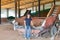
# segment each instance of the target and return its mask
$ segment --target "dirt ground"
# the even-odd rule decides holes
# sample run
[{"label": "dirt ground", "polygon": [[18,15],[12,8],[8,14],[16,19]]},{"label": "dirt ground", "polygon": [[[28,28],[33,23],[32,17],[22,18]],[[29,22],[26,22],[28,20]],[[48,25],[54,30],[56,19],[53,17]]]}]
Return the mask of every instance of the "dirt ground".
[{"label": "dirt ground", "polygon": [[[14,31],[13,29],[13,25],[8,23],[4,24],[0,24],[0,40],[27,40],[21,35],[19,35],[18,31]],[[46,37],[42,38],[31,38],[31,40],[50,40],[50,38],[49,37],[45,38]],[[60,37],[58,35],[57,37],[56,35],[55,40],[60,40]]]}]

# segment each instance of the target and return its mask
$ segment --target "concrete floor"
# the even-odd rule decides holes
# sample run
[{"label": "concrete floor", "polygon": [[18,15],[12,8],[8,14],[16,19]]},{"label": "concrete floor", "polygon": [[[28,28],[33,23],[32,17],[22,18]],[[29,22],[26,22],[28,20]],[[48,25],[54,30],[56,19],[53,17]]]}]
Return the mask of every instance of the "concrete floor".
[{"label": "concrete floor", "polygon": [[[0,24],[0,40],[25,40],[23,36],[19,35],[19,33],[18,32],[13,30],[13,25],[8,23],[4,24]],[[30,40],[50,40],[49,36],[48,38],[43,37],[45,38],[33,38]],[[56,35],[55,40],[60,40],[60,37],[58,35],[57,37]]]}]

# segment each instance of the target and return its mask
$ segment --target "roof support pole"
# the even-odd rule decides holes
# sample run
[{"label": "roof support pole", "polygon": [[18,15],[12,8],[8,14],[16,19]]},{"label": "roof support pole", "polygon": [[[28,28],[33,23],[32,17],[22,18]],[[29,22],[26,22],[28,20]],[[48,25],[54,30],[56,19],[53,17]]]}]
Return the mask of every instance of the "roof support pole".
[{"label": "roof support pole", "polygon": [[7,19],[9,16],[9,8],[7,8]]},{"label": "roof support pole", "polygon": [[0,25],[1,23],[1,0],[0,1]]},{"label": "roof support pole", "polygon": [[37,13],[37,6],[35,6],[35,9]]},{"label": "roof support pole", "polygon": [[20,19],[21,15],[20,17],[21,12],[20,5],[20,0],[18,0],[18,16]]},{"label": "roof support pole", "polygon": [[34,12],[34,1],[32,4],[32,9]]},{"label": "roof support pole", "polygon": [[54,0],[54,5],[56,5],[56,2],[55,4],[56,0]]},{"label": "roof support pole", "polygon": [[40,18],[40,0],[38,0],[38,15]]},{"label": "roof support pole", "polygon": [[15,18],[17,18],[17,0],[15,0]]},{"label": "roof support pole", "polygon": [[45,9],[45,5],[43,3],[43,12]]},{"label": "roof support pole", "polygon": [[26,9],[27,11],[27,8]]}]

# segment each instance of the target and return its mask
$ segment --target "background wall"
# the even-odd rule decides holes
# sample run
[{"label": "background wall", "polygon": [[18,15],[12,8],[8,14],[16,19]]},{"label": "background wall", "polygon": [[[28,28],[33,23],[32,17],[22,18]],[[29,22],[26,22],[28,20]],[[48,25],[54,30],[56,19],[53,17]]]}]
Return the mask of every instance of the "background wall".
[{"label": "background wall", "polygon": [[[2,12],[1,17],[3,18],[7,18],[7,9],[2,9],[1,14]],[[15,18],[15,10],[9,9],[9,16],[14,16]],[[54,3],[48,3],[50,4],[46,4],[44,5],[45,7],[44,8],[47,9],[52,7],[50,6]],[[26,9],[22,9],[24,10],[21,10],[21,16],[23,16],[27,9]],[[30,8],[28,8],[28,10],[31,10],[33,11],[32,12],[35,12],[36,10],[35,11],[36,8],[34,7],[33,6],[34,10],[33,10],[32,9],[32,7]],[[55,3],[57,4],[55,5],[60,5],[60,1]],[[43,6],[42,4],[40,10],[44,10],[43,9]],[[37,5],[37,12],[38,11],[38,7]],[[18,15],[17,14],[17,16],[18,16]]]},{"label": "background wall", "polygon": [[2,9],[1,12],[1,16],[2,18],[6,18],[7,16],[7,10],[6,9]]}]

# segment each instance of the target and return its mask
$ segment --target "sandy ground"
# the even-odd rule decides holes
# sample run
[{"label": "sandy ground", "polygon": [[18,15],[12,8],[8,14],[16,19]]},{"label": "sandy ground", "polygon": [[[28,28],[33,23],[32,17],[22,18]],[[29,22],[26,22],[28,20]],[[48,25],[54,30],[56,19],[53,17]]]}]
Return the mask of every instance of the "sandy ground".
[{"label": "sandy ground", "polygon": [[[21,34],[20,36],[18,32],[13,30],[13,25],[8,23],[4,24],[0,24],[0,40],[27,40],[25,39],[24,38]],[[46,37],[40,38],[41,37],[37,38],[31,38],[31,40],[50,40],[50,38],[49,37],[45,38]],[[55,40],[60,40],[60,37],[58,35],[57,37],[56,35]]]}]

